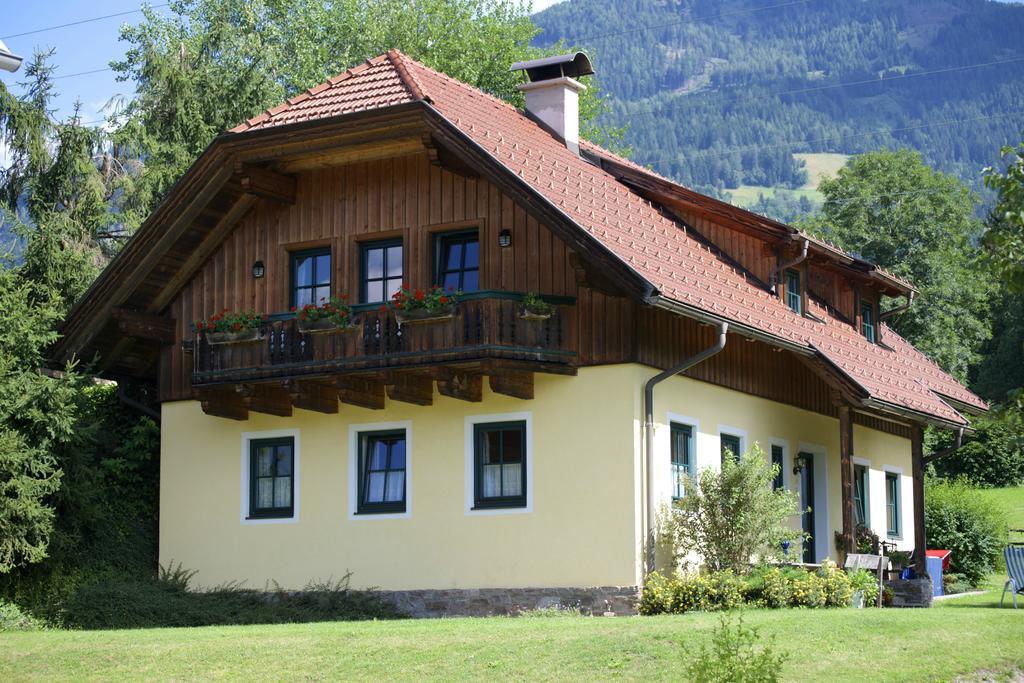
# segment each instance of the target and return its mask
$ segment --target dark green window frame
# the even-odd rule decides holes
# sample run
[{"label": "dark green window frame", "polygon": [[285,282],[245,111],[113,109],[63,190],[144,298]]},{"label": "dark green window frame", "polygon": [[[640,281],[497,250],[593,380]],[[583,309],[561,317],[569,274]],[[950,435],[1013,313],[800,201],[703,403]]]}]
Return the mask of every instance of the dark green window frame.
[{"label": "dark green window frame", "polygon": [[[435,238],[434,283],[442,288],[470,292],[480,291],[479,277],[480,271],[480,246],[478,229],[438,234]],[[454,267],[448,263],[449,249],[459,246],[459,262]],[[470,245],[475,245],[476,259],[467,261]]]},{"label": "dark green window frame", "polygon": [[802,279],[800,271],[793,269],[788,269],[785,271],[786,293],[786,304],[792,311],[798,314],[802,314],[802,292],[801,281]]},{"label": "dark green window frame", "polygon": [[[309,303],[319,306],[321,298],[326,299],[330,297],[333,277],[331,251],[330,247],[314,248],[290,253],[290,282],[289,303],[290,307],[298,306],[301,299],[299,291],[310,291]],[[310,278],[308,282],[300,282],[298,278],[300,263],[307,259],[311,259],[310,272]],[[327,257],[326,269],[327,267],[326,282],[321,282],[321,265],[323,256]]]},{"label": "dark green window frame", "polygon": [[[507,421],[509,422],[479,423],[474,425],[474,509],[519,508],[527,506],[527,462],[529,457],[526,428],[526,421]],[[518,432],[522,451],[519,470],[520,491],[518,495],[507,495],[485,496],[484,467],[484,440],[488,434],[496,432]],[[499,455],[499,461],[501,477],[499,489],[504,490],[504,439],[502,439]]]},{"label": "dark green window frame", "polygon": [[[360,243],[360,276],[359,289],[360,303],[379,303],[388,301],[395,292],[399,290],[404,282],[405,274],[404,270],[405,254],[404,244],[401,238],[364,242]],[[369,261],[370,253],[375,250],[382,250],[382,264],[380,277],[369,277]],[[396,276],[389,276],[388,272],[390,263],[389,258],[394,247],[401,247],[400,255],[401,265],[400,274]],[[381,297],[372,299],[369,298],[369,283],[381,283]]]},{"label": "dark green window frame", "polygon": [[855,524],[870,527],[869,499],[869,479],[868,468],[863,465],[855,465],[853,482],[854,486],[854,504]]},{"label": "dark green window frame", "polygon": [[686,483],[694,474],[693,433],[693,428],[689,425],[672,422],[670,426],[671,440],[671,453],[670,457],[672,482],[672,500],[678,500],[684,497],[686,488]]},{"label": "dark green window frame", "polygon": [[901,503],[900,478],[898,474],[886,472],[886,495],[887,517],[887,536],[892,537],[898,537],[901,535],[900,512]]},{"label": "dark green window frame", "polygon": [[862,302],[861,307],[861,330],[863,335],[870,343],[876,343],[877,334],[875,322],[874,307],[870,302]]},{"label": "dark green window frame", "polygon": [[771,461],[773,466],[777,466],[777,471],[772,483],[772,489],[776,491],[784,488],[784,448],[780,445],[773,444],[771,447]]},{"label": "dark green window frame", "polygon": [[[290,518],[294,516],[295,449],[293,436],[279,438],[255,439],[250,441],[249,468],[249,519],[261,519]],[[271,497],[276,500],[279,486],[286,487],[288,505],[259,506],[258,492],[260,488],[261,480],[269,480],[272,490]],[[261,476],[257,460],[259,451],[266,448],[272,448],[271,471]],[[286,459],[288,464],[284,469],[288,474],[281,474],[282,469],[280,462]]]},{"label": "dark green window frame", "polygon": [[[361,432],[358,436],[359,449],[358,472],[358,497],[356,514],[372,514],[405,513],[408,485],[408,442],[405,429],[396,430]],[[382,493],[383,500],[377,501],[369,500],[371,476],[383,476]],[[400,500],[387,500],[391,479],[400,475],[402,479],[402,494]],[[386,449],[385,460],[382,467],[372,467],[371,457],[373,449],[377,444],[383,444]],[[402,455],[401,466],[395,465],[396,453],[396,444],[402,442]]]},{"label": "dark green window frame", "polygon": [[730,450],[734,458],[739,459],[742,455],[742,445],[740,436],[724,433],[720,433],[721,447],[721,457],[723,464]]}]

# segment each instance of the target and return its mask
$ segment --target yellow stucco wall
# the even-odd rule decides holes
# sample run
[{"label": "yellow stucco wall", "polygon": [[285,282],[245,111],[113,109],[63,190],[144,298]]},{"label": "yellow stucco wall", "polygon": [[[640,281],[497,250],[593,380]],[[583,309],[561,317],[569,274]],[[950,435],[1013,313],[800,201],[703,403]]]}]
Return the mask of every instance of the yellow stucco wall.
[{"label": "yellow stucco wall", "polygon": [[[635,548],[637,496],[635,489],[632,395],[615,389],[628,387],[634,373],[628,365],[585,369],[576,377],[536,375],[536,399],[524,401],[490,393],[485,384],[484,402],[475,404],[435,395],[434,406],[422,407],[388,400],[387,408],[376,412],[342,404],[336,416],[296,410],[290,419],[252,413],[245,423],[207,416],[193,401],[164,404],[162,427],[160,563],[178,562],[197,571],[196,583],[207,586],[238,579],[260,589],[270,578],[289,588],[300,588],[311,578],[337,577],[351,569],[353,585],[388,589],[636,585]],[[466,514],[466,416],[529,412],[532,425],[532,511],[506,514]],[[349,434],[351,425],[394,421],[410,422],[408,516],[401,519],[350,515]],[[255,524],[242,522],[242,434],[285,429],[298,430],[297,521]]]},{"label": "yellow stucco wall", "polygon": [[[472,404],[436,395],[431,407],[388,401],[386,409],[376,412],[342,404],[336,416],[297,410],[290,419],[252,413],[245,423],[206,416],[193,400],[163,405],[161,476],[160,561],[197,570],[196,583],[207,586],[240,579],[257,588],[271,580],[298,589],[314,578],[338,577],[351,569],[355,586],[376,586],[386,589],[635,585],[641,580],[642,387],[655,370],[633,364],[583,368],[577,377],[537,375],[534,401],[522,401],[485,391],[483,403]],[[698,468],[720,464],[720,431],[741,435],[745,451],[756,441],[767,453],[772,442],[785,446],[785,484],[796,489],[791,459],[800,451],[812,451],[828,498],[819,527],[826,536],[824,551],[835,557],[832,533],[841,526],[838,421],[827,417],[679,376],[657,386],[655,397],[655,495],[664,502],[670,498],[669,420],[694,425]],[[501,514],[468,512],[467,419],[523,413],[530,419],[532,442],[529,469],[530,510]],[[353,516],[351,433],[396,421],[409,425],[408,515],[398,517]],[[297,520],[255,524],[243,519],[245,439],[273,435],[276,430],[294,430],[298,450]],[[881,536],[885,535],[884,468],[902,471],[903,549],[913,546],[909,440],[855,426],[854,453],[870,465],[870,524]]]},{"label": "yellow stucco wall", "polygon": [[[814,453],[819,496],[827,481],[826,503],[817,505],[818,513],[827,515],[818,521],[819,535],[826,535],[824,546],[817,547],[819,560],[826,553],[835,560],[834,531],[841,529],[842,519],[838,420],[829,417],[684,377],[674,377],[660,384],[655,390],[655,493],[657,500],[664,504],[670,500],[672,481],[670,465],[669,421],[675,421],[693,426],[698,469],[720,467],[720,432],[741,436],[743,450],[747,451],[756,442],[767,455],[772,444],[784,446],[784,485],[792,491],[798,491],[798,478],[793,472],[793,458],[800,452]],[[913,547],[913,521],[910,440],[854,425],[854,462],[869,466],[870,527],[882,538],[886,538],[884,481],[886,469],[901,472],[902,514],[902,534],[896,541],[901,550]],[[636,372],[635,385],[640,385],[655,373],[652,369],[635,366]],[[799,520],[794,518],[793,525],[798,528]]]}]

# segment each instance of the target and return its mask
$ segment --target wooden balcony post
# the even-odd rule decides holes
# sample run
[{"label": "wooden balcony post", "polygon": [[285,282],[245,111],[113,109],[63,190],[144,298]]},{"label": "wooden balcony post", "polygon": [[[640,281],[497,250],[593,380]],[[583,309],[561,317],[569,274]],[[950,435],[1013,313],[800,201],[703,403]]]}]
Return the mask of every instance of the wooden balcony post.
[{"label": "wooden balcony post", "polygon": [[843,548],[847,555],[853,553],[855,548],[854,523],[854,499],[853,434],[852,410],[849,404],[842,403],[838,408],[840,435],[842,526]]},{"label": "wooden balcony post", "polygon": [[924,506],[923,435],[923,427],[919,424],[914,424],[911,429],[913,507],[914,527],[914,551],[913,562],[918,573],[926,573],[926,540]]}]

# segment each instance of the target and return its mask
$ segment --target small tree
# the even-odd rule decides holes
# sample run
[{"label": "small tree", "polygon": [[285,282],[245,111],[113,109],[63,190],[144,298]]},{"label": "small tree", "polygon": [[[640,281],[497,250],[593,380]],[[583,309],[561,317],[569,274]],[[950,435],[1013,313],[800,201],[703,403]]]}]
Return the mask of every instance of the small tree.
[{"label": "small tree", "polygon": [[773,490],[772,483],[778,472],[778,467],[769,463],[763,451],[755,444],[753,449],[740,459],[725,458],[720,472],[706,467],[686,488],[686,494],[663,516],[661,532],[663,540],[670,544],[676,558],[695,551],[708,568],[714,571],[730,569],[737,573],[745,573],[754,558],[767,559],[780,555],[782,541],[799,539],[800,532],[788,527],[787,520],[799,513],[798,498],[786,490]]}]

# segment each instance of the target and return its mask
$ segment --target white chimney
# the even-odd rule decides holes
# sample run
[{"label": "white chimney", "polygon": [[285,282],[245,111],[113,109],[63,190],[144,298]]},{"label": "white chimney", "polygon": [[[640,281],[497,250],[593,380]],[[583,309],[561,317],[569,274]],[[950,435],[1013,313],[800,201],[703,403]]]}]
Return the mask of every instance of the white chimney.
[{"label": "white chimney", "polygon": [[530,81],[519,88],[525,95],[527,113],[564,141],[567,147],[575,153],[579,154],[579,93],[587,88],[575,78],[595,73],[588,58],[582,51],[575,53],[516,63],[511,66],[512,71],[525,70]]}]

